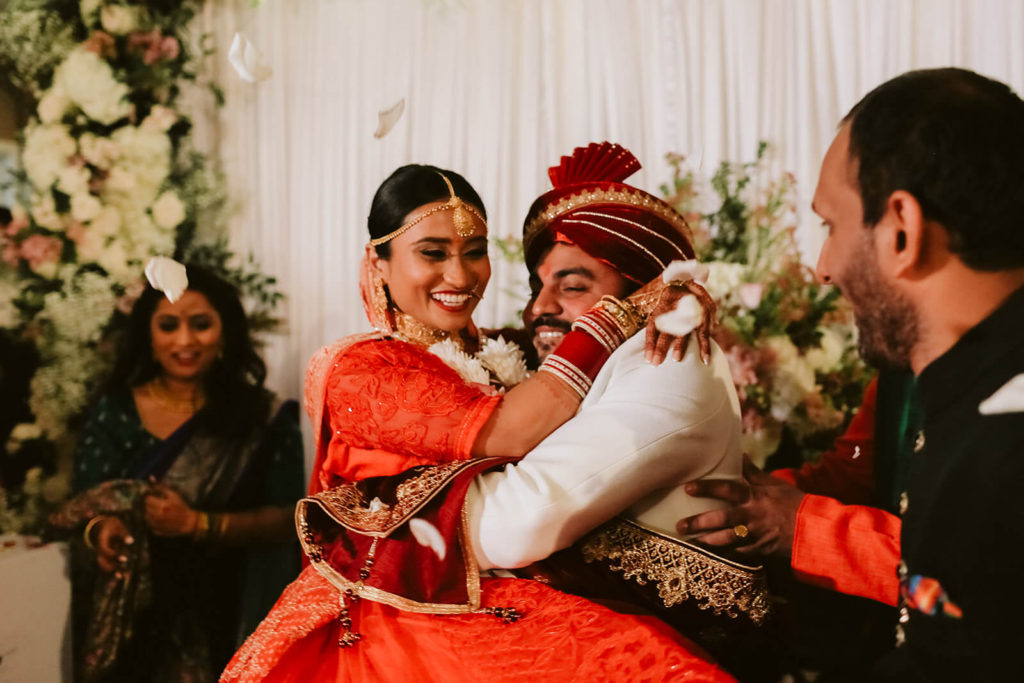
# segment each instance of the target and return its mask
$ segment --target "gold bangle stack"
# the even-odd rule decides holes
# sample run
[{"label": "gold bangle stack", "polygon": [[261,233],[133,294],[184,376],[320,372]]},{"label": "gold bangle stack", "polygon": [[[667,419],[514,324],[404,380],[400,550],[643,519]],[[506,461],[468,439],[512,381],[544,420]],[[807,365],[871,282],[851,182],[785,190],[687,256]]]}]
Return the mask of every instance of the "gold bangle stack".
[{"label": "gold bangle stack", "polygon": [[98,515],[89,520],[89,521],[85,526],[83,532],[83,538],[85,546],[91,550],[95,550],[95,546],[91,538],[91,534],[95,526],[100,522],[108,517],[107,515]]},{"label": "gold bangle stack", "polygon": [[195,528],[192,535],[194,541],[199,542],[203,542],[207,540],[210,534],[210,529],[211,517],[209,513],[202,511],[197,511],[198,516]]},{"label": "gold bangle stack", "polygon": [[627,339],[640,330],[646,319],[646,314],[640,310],[628,300],[624,301],[609,295],[604,295],[600,300],[597,305],[611,317],[623,335],[623,339]]}]

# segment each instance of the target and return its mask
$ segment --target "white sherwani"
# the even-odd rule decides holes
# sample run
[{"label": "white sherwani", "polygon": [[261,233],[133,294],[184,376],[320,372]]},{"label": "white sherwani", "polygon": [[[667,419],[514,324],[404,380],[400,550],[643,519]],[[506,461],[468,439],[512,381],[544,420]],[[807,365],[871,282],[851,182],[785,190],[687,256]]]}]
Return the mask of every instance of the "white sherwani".
[{"label": "white sherwani", "polygon": [[652,531],[676,538],[675,524],[680,518],[724,505],[718,501],[691,498],[680,488],[683,483],[703,477],[740,479],[742,467],[739,406],[726,358],[716,345],[709,366],[702,364],[694,339],[682,362],[670,360],[655,368],[643,359],[644,335],[641,331],[615,351],[600,372],[576,416],[550,435],[523,459],[500,470],[475,477],[467,498],[471,542],[481,569],[523,567],[568,546],[618,513]]}]

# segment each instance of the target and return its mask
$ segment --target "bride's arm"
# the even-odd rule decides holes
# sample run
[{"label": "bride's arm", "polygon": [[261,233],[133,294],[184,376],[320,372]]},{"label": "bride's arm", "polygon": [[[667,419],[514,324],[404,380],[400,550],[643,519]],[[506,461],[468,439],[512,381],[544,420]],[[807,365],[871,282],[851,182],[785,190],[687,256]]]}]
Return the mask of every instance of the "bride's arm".
[{"label": "bride's arm", "polygon": [[[574,323],[572,331],[532,377],[510,390],[480,430],[472,448],[473,456],[491,456],[522,457],[575,414],[597,373],[614,350],[646,324],[645,357],[655,365],[659,365],[671,349],[676,360],[681,360],[689,335],[678,337],[657,330],[653,323],[656,316],[673,309],[682,296],[705,291],[694,283],[672,283],[666,286],[659,276],[622,302],[607,296]],[[701,356],[706,362],[710,357],[710,331],[713,324],[714,304],[701,299],[705,317],[697,337]]]}]

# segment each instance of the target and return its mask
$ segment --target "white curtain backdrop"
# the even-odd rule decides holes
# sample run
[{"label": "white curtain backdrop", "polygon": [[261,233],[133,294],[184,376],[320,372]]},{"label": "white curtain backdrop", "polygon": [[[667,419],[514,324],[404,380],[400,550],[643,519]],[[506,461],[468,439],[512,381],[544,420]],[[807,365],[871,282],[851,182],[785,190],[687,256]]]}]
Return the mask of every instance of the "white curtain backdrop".
[{"label": "white curtain backdrop", "polygon": [[[339,336],[367,329],[357,294],[357,267],[366,239],[365,218],[374,189],[396,166],[411,162],[431,163],[463,172],[487,204],[492,235],[517,235],[530,202],[549,186],[545,170],[577,145],[604,140],[622,143],[639,157],[645,168],[629,181],[654,192],[671,176],[664,153],[681,152],[709,175],[720,160],[751,160],[761,138],[775,144],[777,166],[796,174],[804,219],[798,234],[809,263],[815,259],[822,232],[807,209],[821,158],[842,115],[867,91],[893,75],[914,68],[950,65],[969,67],[1024,91],[1024,2],[1017,0],[314,0],[229,0],[209,2],[202,21],[219,48],[212,68],[228,99],[225,108],[197,116],[199,137],[222,161],[239,207],[231,228],[233,245],[243,253],[251,251],[266,270],[277,276],[288,298],[282,309],[288,328],[266,350],[271,385],[285,395],[299,396],[306,359],[320,346]],[[477,317],[483,325],[509,321],[523,302],[501,290],[525,287],[523,274],[493,254],[495,274]],[[228,45],[239,30],[261,48],[275,73],[258,85],[241,81],[226,62]],[[405,97],[406,114],[388,136],[374,140],[378,112]]]}]

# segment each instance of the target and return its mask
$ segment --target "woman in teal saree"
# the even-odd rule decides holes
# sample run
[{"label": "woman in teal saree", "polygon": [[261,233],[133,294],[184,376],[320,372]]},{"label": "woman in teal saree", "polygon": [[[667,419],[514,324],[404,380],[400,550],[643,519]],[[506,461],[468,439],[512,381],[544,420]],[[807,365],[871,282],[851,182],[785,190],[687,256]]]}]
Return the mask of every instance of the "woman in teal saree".
[{"label": "woman in teal saree", "polygon": [[93,408],[77,451],[74,484],[77,495],[50,520],[56,528],[83,532],[76,546],[75,611],[78,676],[84,681],[214,681],[237,645],[258,622],[299,567],[292,520],[294,504],[303,491],[301,438],[295,401],[280,402],[262,386],[266,369],[253,347],[242,307],[234,288],[207,271],[190,266],[187,289],[172,298],[151,285],[136,302],[111,384]]}]

